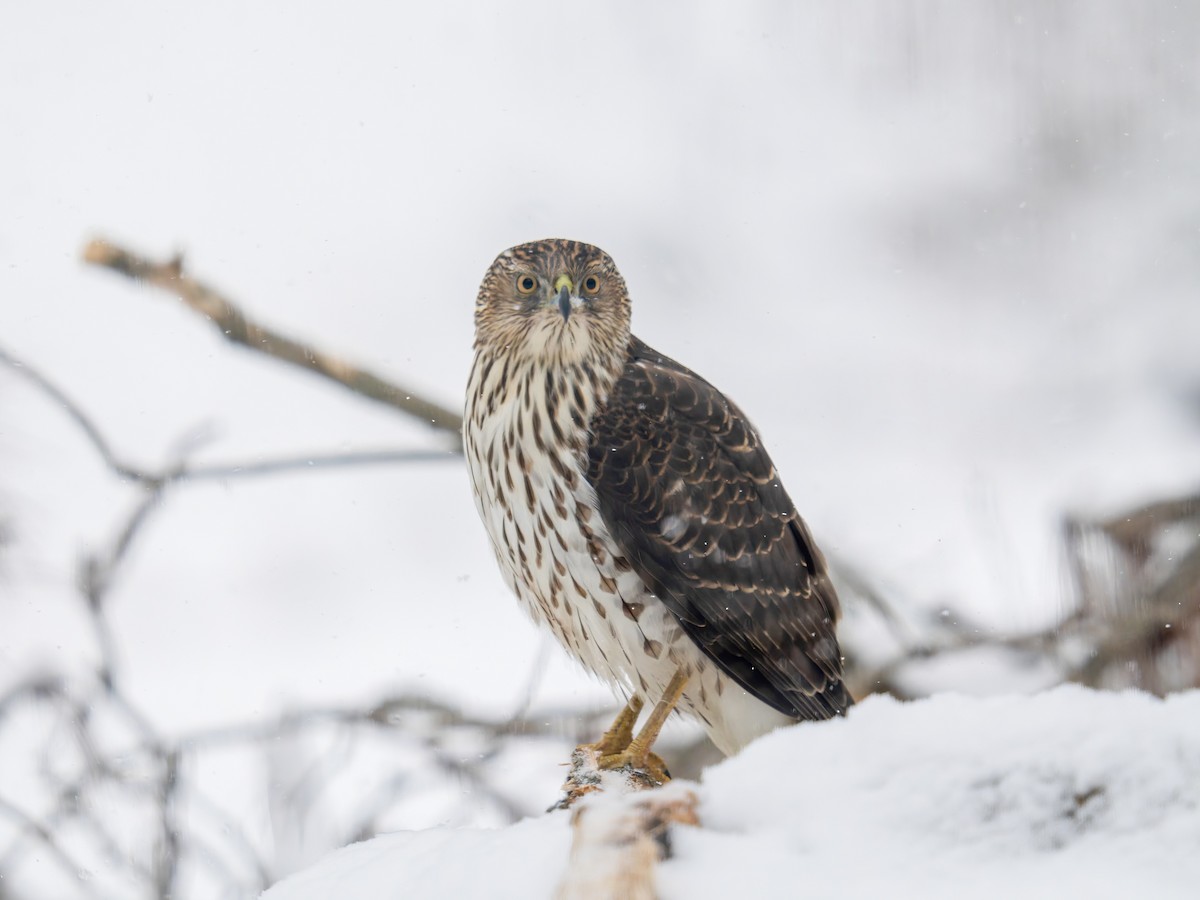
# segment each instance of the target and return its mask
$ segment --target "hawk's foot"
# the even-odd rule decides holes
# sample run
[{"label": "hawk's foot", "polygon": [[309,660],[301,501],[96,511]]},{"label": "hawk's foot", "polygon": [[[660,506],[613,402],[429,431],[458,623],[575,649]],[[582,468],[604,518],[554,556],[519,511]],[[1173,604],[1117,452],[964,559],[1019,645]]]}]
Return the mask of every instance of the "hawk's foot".
[{"label": "hawk's foot", "polygon": [[670,779],[662,759],[653,753],[631,754],[627,750],[602,757],[589,745],[582,745],[573,752],[568,776],[563,786],[564,795],[551,809],[568,809],[583,796],[596,791],[613,790],[622,793],[632,790],[645,790],[659,787]]},{"label": "hawk's foot", "polygon": [[618,773],[624,776],[623,782],[625,789],[642,790],[658,787],[671,780],[663,759],[650,750],[667,718],[677,703],[687,682],[688,674],[681,668],[675,674],[637,737],[630,738],[644,701],[639,696],[633,697],[599,742],[578,746],[572,755],[570,773],[564,786],[565,796],[554,808],[567,808],[585,794],[604,789],[604,773]]},{"label": "hawk's foot", "polygon": [[634,695],[628,702],[599,741],[581,745],[576,749],[594,751],[598,758],[626,751],[633,739],[633,728],[644,705],[643,698]]},{"label": "hawk's foot", "polygon": [[646,782],[646,786],[660,786],[671,780],[665,763],[660,756],[648,750],[641,751],[634,744],[622,751],[602,756],[597,760],[598,769],[610,771],[628,769],[631,778]]},{"label": "hawk's foot", "polygon": [[628,769],[633,777],[639,778],[643,776],[651,782],[651,786],[664,784],[671,779],[663,760],[650,750],[656,740],[663,725],[677,703],[688,680],[688,673],[680,668],[670,680],[662,697],[654,708],[640,732],[622,749],[617,752],[601,755],[597,761],[598,768],[605,770],[619,770]]}]

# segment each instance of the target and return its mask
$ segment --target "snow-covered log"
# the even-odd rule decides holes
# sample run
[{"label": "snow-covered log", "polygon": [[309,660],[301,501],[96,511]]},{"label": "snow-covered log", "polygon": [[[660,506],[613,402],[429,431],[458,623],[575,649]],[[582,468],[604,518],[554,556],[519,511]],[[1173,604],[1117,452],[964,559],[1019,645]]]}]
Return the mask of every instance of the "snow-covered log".
[{"label": "snow-covered log", "polygon": [[596,900],[600,898],[619,898],[623,900],[653,900],[657,897],[656,870],[658,863],[670,857],[675,825],[697,826],[697,796],[687,784],[677,783],[658,789],[645,790],[637,780],[625,780],[619,773],[612,773],[601,789],[584,798],[574,809],[572,816],[572,847],[566,870],[556,892],[556,900]]}]

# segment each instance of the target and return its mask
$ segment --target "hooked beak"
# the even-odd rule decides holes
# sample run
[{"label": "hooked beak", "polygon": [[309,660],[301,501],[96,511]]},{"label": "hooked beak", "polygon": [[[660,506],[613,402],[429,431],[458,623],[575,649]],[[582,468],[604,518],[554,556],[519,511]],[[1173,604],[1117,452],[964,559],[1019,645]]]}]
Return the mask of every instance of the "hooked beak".
[{"label": "hooked beak", "polygon": [[559,310],[565,322],[567,322],[573,307],[571,293],[574,287],[569,276],[563,274],[556,279],[554,286],[557,292],[556,302]]},{"label": "hooked beak", "polygon": [[557,304],[565,323],[570,318],[571,308],[570,296],[567,287],[563,286],[559,291],[557,298]]}]

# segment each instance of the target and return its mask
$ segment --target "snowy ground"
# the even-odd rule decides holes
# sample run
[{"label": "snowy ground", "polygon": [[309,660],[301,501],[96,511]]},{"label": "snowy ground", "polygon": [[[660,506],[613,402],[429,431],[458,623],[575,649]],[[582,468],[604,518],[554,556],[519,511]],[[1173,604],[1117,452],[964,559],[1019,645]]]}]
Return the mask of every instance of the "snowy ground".
[{"label": "snowy ground", "polygon": [[[1200,692],[1159,700],[1140,693],[1103,694],[1065,687],[1033,697],[972,698],[950,694],[908,704],[874,696],[856,708],[848,719],[776,732],[707,772],[699,791],[701,828],[676,827],[671,838],[675,856],[659,868],[659,889],[662,900],[743,897],[778,898],[1090,898],[1193,898],[1200,869]],[[385,835],[343,850],[266,892],[263,900],[324,900],[335,895],[371,900],[396,897],[549,898],[563,873],[571,838],[568,813],[555,812],[501,829],[441,829]]]},{"label": "snowy ground", "polygon": [[[451,406],[460,404],[470,357],[472,304],[480,277],[498,250],[551,234],[592,241],[612,253],[631,287],[638,335],[712,379],[751,414],[823,548],[857,565],[897,602],[922,612],[953,608],[1000,632],[1054,621],[1065,605],[1057,530],[1064,510],[1103,512],[1200,483],[1196,195],[1200,194],[1200,18],[1190,6],[1096,2],[1083,14],[1071,3],[689,4],[444,3],[418,6],[363,1],[318,7],[288,3],[5,5],[0,16],[0,344],[51,376],[92,415],[120,454],[153,467],[198,428],[209,435],[194,461],[231,462],[343,450],[441,446],[423,427],[233,349],[173,301],[79,264],[79,248],[98,233],[158,255],[183,250],[190,270],[224,288],[263,321],[392,375]],[[169,736],[270,718],[291,707],[370,701],[390,691],[419,689],[498,720],[523,707],[542,641],[504,591],[478,524],[460,461],[308,473],[191,487],[174,492],[135,546],[108,608],[122,686],[144,716]],[[98,651],[74,583],[79,556],[105,545],[137,496],[104,469],[57,407],[18,378],[0,372],[0,514],[12,519],[16,541],[0,558],[0,693],[40,671],[93,680]],[[267,761],[235,753],[185,758],[209,798],[283,874],[330,849],[318,833],[285,853],[265,802]],[[35,710],[0,734],[0,796],[40,816],[52,803],[38,772],[47,724]],[[612,702],[556,652],[533,687],[532,711]],[[492,812],[456,791],[454,801],[406,807],[389,826],[489,823]],[[923,688],[1002,692],[1029,687],[1028,673],[999,668],[941,671]],[[45,896],[35,863],[13,892]],[[102,820],[121,819],[111,797],[86,799]],[[0,815],[0,853],[15,828]]]}]

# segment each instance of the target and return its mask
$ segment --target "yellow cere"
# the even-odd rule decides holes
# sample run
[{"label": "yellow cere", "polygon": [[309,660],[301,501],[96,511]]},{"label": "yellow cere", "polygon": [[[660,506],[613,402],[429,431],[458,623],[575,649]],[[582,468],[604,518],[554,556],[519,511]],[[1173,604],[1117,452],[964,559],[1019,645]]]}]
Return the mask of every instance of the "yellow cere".
[{"label": "yellow cere", "polygon": [[554,283],[554,290],[556,294],[565,286],[569,294],[574,292],[574,287],[571,280],[568,275],[563,274],[558,277]]}]

